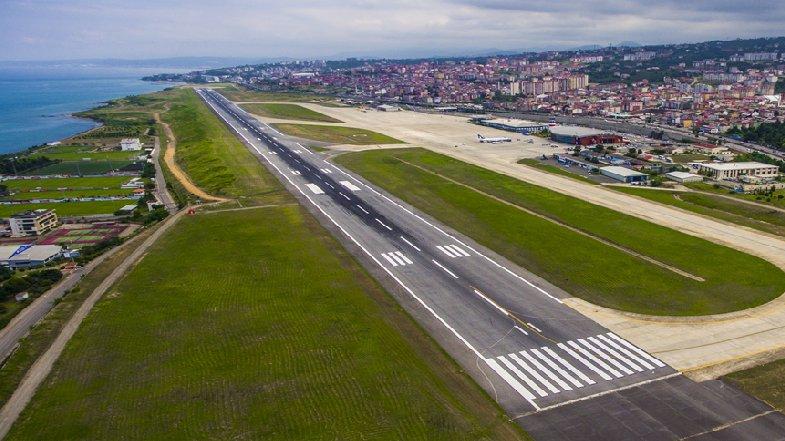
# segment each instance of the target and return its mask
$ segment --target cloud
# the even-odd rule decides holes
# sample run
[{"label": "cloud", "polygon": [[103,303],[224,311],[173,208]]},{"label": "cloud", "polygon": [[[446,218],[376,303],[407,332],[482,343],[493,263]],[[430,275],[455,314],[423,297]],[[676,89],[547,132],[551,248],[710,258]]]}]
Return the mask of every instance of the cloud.
[{"label": "cloud", "polygon": [[203,0],[101,0],[5,0],[0,19],[0,57],[6,59],[56,59],[105,57],[136,58],[207,55],[264,57],[268,56],[321,57],[364,55],[395,56],[470,53],[487,49],[522,50],[532,48],[566,48],[588,44],[604,44],[626,40],[655,43],[783,35],[781,24],[785,21],[785,3],[779,0],[739,1],[723,0],[592,0],[580,1],[552,0],[548,2],[528,0]]}]

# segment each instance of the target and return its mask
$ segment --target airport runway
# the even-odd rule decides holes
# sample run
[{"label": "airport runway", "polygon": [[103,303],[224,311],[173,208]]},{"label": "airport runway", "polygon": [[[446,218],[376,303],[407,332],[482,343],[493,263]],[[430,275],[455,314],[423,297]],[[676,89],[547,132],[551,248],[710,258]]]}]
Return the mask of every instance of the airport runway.
[{"label": "airport runway", "polygon": [[[745,395],[738,394],[747,405],[728,406],[726,396],[706,391],[706,386],[688,380],[661,361],[565,305],[560,299],[568,294],[418,212],[359,177],[345,171],[259,121],[212,90],[196,90],[203,99],[269,169],[384,283],[407,309],[466,371],[517,421],[539,439],[637,439],[643,430],[654,439],[677,439],[690,436],[714,435],[735,427],[738,421],[755,428],[742,431],[775,439],[785,432],[785,417]],[[649,394],[651,399],[631,400],[622,397]],[[563,427],[551,427],[553,419],[571,422]],[[690,419],[691,424],[679,424],[674,415]],[[664,407],[677,406],[678,412],[658,412]],[[623,403],[624,412],[609,411]]]}]

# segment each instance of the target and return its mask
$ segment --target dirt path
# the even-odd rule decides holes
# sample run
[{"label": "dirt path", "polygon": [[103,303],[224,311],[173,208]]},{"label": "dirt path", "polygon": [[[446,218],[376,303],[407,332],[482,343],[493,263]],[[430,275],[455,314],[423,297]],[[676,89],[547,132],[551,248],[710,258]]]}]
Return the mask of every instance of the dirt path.
[{"label": "dirt path", "polygon": [[0,439],[5,437],[14,423],[48,375],[70,339],[75,333],[84,319],[96,303],[109,288],[122,277],[137,263],[155,241],[180,219],[188,210],[183,210],[175,215],[170,217],[130,255],[99,285],[95,289],[68,321],[46,352],[38,358],[28,371],[13,394],[0,411]]},{"label": "dirt path", "polygon": [[398,158],[395,158],[400,162],[416,168],[422,171],[439,177],[459,186],[466,188],[490,198],[496,201],[515,208],[529,214],[550,222],[574,232],[614,248],[627,254],[673,272],[683,277],[692,279],[703,283],[705,279],[650,257],[597,236],[588,232],[564,223],[558,220],[526,208],[485,192],[476,188],[420,166]]},{"label": "dirt path", "polygon": [[183,186],[186,190],[205,201],[226,202],[230,199],[220,197],[208,194],[192,182],[188,176],[180,167],[175,160],[176,142],[176,138],[168,123],[163,122],[158,111],[154,115],[156,122],[160,123],[164,129],[166,137],[166,148],[164,154],[164,160],[167,166],[174,176]]}]

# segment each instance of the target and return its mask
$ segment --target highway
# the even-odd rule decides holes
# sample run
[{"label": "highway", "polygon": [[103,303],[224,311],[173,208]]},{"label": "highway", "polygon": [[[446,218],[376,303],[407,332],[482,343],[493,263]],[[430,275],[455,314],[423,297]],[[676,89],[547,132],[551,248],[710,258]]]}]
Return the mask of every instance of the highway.
[{"label": "highway", "polygon": [[[742,394],[733,394],[741,404],[732,405],[727,395],[687,379],[661,361],[565,305],[561,300],[569,295],[461,235],[454,232],[355,175],[336,166],[232,104],[215,91],[196,90],[203,100],[242,139],[252,152],[394,294],[399,302],[441,345],[511,416],[539,439],[627,439],[643,431],[664,435],[653,439],[674,439],[728,430],[738,421],[767,421],[761,429],[785,434],[785,417],[780,419],[766,406]],[[672,419],[684,418],[686,411],[695,423],[673,427]],[[623,395],[647,393],[651,398],[633,403]],[[612,413],[605,411],[622,403],[625,410]],[[560,427],[551,426],[553,417],[566,423]],[[663,406],[670,407],[658,416],[650,416]]]}]

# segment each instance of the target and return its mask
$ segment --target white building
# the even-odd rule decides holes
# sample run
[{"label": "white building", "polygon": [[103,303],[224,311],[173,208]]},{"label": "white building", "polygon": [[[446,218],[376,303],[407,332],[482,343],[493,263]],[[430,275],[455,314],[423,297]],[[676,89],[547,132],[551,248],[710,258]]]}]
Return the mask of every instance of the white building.
[{"label": "white building", "polygon": [[704,178],[700,175],[691,173],[684,172],[674,171],[672,172],[666,173],[666,177],[676,182],[682,183],[697,182],[701,182]]},{"label": "white building", "polygon": [[600,168],[600,173],[603,175],[624,183],[637,184],[646,183],[648,180],[648,175],[634,170],[619,166],[608,166]]},{"label": "white building", "polygon": [[12,237],[37,236],[43,235],[55,228],[59,225],[58,218],[54,210],[50,209],[38,209],[12,215],[9,220]]},{"label": "white building", "polygon": [[0,265],[6,266],[12,269],[42,266],[58,257],[62,254],[62,247],[55,245],[12,245],[8,246],[0,246]]},{"label": "white building", "polygon": [[747,175],[756,176],[764,178],[776,178],[778,174],[778,166],[755,162],[731,162],[727,163],[701,163],[699,171],[707,174],[713,178],[718,180],[729,179],[738,179],[741,175]]},{"label": "white building", "polygon": [[127,138],[121,140],[120,145],[122,151],[138,151],[142,150],[142,144],[138,138]]}]

